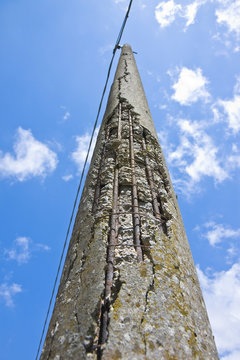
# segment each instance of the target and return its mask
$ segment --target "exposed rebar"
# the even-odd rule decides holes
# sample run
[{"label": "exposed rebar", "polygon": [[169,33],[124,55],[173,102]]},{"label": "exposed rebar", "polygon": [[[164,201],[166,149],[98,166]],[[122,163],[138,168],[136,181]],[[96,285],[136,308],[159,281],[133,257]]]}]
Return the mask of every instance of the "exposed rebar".
[{"label": "exposed rebar", "polygon": [[135,167],[134,148],[133,133],[133,127],[131,111],[129,110],[128,114],[129,116],[129,127],[130,149],[130,158],[132,173],[132,193],[133,215],[133,221],[134,235],[134,239],[137,255],[137,261],[140,262],[143,260],[143,257],[140,239],[140,219],[138,201],[137,184],[136,180]]},{"label": "exposed rebar", "polygon": [[107,266],[105,282],[105,290],[103,303],[102,310],[102,316],[101,321],[99,343],[100,345],[105,343],[107,339],[108,335],[108,317],[110,301],[112,284],[113,284],[114,262],[115,245],[117,244],[118,235],[117,226],[117,219],[118,215],[116,215],[117,211],[118,203],[118,165],[116,161],[114,180],[113,197],[113,205],[112,214],[110,220],[110,230],[108,246],[107,255]]},{"label": "exposed rebar", "polygon": [[143,131],[143,136],[142,143],[143,149],[145,153],[145,160],[146,168],[147,178],[151,192],[153,201],[153,205],[154,215],[157,217],[155,218],[161,219],[161,216],[159,208],[159,204],[157,199],[157,195],[154,186],[153,176],[151,168],[149,163],[148,154],[147,156],[146,138],[144,133]]},{"label": "exposed rebar", "polygon": [[[113,186],[113,204],[112,211],[110,219],[110,227],[109,238],[107,248],[107,265],[105,281],[105,287],[104,296],[101,313],[99,340],[98,342],[100,346],[106,342],[108,337],[109,308],[110,304],[111,296],[111,291],[113,283],[114,271],[114,267],[115,247],[117,246],[118,238],[118,204],[119,182],[119,168],[118,161],[116,156],[115,162],[115,166]],[[119,116],[118,119],[118,131],[117,135],[119,140],[121,139],[121,103],[119,103],[119,107],[118,112]],[[101,357],[101,348],[99,348],[99,360]]]}]

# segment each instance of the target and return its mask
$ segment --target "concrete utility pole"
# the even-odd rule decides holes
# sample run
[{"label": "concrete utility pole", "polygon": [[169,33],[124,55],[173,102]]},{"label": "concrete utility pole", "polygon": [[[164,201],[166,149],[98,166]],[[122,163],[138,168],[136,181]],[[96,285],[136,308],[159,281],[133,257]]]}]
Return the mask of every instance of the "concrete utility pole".
[{"label": "concrete utility pole", "polygon": [[129,45],[124,44],[114,80],[80,203],[52,316],[42,353],[41,360],[94,359],[128,359],[185,360],[189,359],[216,360],[218,356],[191,253],[173,188],[154,126],[132,51]]}]

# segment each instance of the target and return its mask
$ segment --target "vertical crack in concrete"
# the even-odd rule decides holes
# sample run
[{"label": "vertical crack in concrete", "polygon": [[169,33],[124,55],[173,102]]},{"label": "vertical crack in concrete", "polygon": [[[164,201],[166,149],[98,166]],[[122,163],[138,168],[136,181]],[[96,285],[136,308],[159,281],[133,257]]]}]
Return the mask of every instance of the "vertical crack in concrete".
[{"label": "vertical crack in concrete", "polygon": [[78,313],[76,311],[74,315],[75,317],[76,322],[77,324],[79,332],[80,331],[80,327],[81,325],[78,317]]},{"label": "vertical crack in concrete", "polygon": [[121,86],[122,84],[121,83],[123,79],[125,82],[128,82],[127,77],[130,73],[128,71],[128,66],[126,58],[124,61],[124,72],[122,76],[117,79],[118,81],[118,89],[119,93],[118,97],[120,100],[121,94]]},{"label": "vertical crack in concrete", "polygon": [[143,339],[145,351],[145,356],[147,356],[147,340],[146,336],[145,331],[143,328],[143,324],[148,311],[149,295],[149,293],[154,291],[155,279],[155,265],[153,260],[152,257],[149,257],[150,260],[152,265],[152,280],[148,287],[148,288],[145,294],[145,306],[142,318],[141,319],[141,325],[142,329],[141,332]]},{"label": "vertical crack in concrete", "polygon": [[67,268],[67,272],[65,278],[65,284],[68,280],[69,281],[70,274],[73,268],[74,268],[74,264],[77,258],[77,253],[75,250],[72,255],[71,253],[71,257],[68,269]]},{"label": "vertical crack in concrete", "polygon": [[52,346],[55,336],[56,333],[58,329],[59,324],[56,320],[54,329],[52,329],[50,334],[51,336],[51,340],[49,348],[49,351],[47,355],[46,356],[46,360],[49,360],[52,352]]},{"label": "vertical crack in concrete", "polygon": [[94,199],[93,203],[92,212],[94,213],[96,212],[98,208],[98,204],[101,192],[101,174],[103,168],[104,168],[106,149],[106,143],[108,139],[109,135],[109,129],[107,126],[105,133],[105,140],[103,144],[101,156],[101,158],[98,171],[96,187],[94,195]]},{"label": "vertical crack in concrete", "polygon": [[83,344],[85,348],[86,353],[89,354],[96,354],[96,352],[98,348],[99,328],[99,326],[97,326],[96,328],[95,323],[96,321],[98,325],[100,324],[100,315],[102,303],[102,298],[99,303],[100,304],[97,304],[96,308],[92,313],[91,315],[94,322],[90,324],[87,335],[85,337]]}]

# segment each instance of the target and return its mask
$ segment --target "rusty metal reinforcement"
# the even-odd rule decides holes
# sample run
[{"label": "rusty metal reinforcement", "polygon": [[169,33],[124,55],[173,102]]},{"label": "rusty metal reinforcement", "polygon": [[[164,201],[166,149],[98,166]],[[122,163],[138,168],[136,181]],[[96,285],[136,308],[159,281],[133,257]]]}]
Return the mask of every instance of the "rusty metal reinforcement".
[{"label": "rusty metal reinforcement", "polygon": [[[108,243],[107,250],[107,265],[105,281],[105,286],[104,297],[101,311],[100,328],[99,338],[98,345],[99,345],[98,352],[98,358],[101,359],[101,345],[107,342],[108,334],[109,311],[111,295],[111,291],[113,283],[114,269],[114,265],[115,247],[118,241],[118,204],[119,182],[119,167],[117,157],[115,154],[115,166],[113,188],[113,203],[112,212],[110,218],[110,230]],[[122,138],[121,137],[121,103],[119,103],[118,112],[118,139]]]},{"label": "rusty metal reinforcement", "polygon": [[145,155],[145,160],[146,168],[147,178],[152,195],[153,203],[153,208],[156,218],[161,219],[160,211],[159,208],[159,204],[157,198],[156,192],[154,188],[153,176],[151,168],[149,164],[149,161],[147,153],[146,141],[146,137],[144,131],[143,133],[142,144]]},{"label": "rusty metal reinforcement", "polygon": [[128,113],[129,119],[129,128],[130,150],[130,157],[132,173],[132,194],[133,216],[134,238],[136,248],[137,256],[137,261],[139,262],[143,261],[143,257],[140,238],[140,218],[138,200],[137,186],[135,170],[134,146],[133,133],[133,127],[131,111],[130,108]]},{"label": "rusty metal reinforcement", "polygon": [[[110,219],[110,230],[108,247],[107,252],[107,267],[105,281],[105,286],[104,297],[102,306],[101,317],[99,340],[99,346],[105,343],[107,339],[108,335],[108,317],[110,302],[111,294],[111,290],[113,282],[114,264],[114,259],[115,247],[117,243],[118,237],[117,220],[118,214],[117,216],[118,198],[118,165],[116,160],[114,180],[113,199],[113,206],[112,213]],[[101,349],[98,350],[101,351]]]}]

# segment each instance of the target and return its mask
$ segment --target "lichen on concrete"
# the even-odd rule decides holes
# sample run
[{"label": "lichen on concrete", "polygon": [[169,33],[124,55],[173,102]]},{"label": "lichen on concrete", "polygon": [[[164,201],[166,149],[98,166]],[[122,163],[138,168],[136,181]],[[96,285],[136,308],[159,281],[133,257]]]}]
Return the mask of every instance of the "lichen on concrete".
[{"label": "lichen on concrete", "polygon": [[55,359],[94,359],[98,360],[127,359],[187,359],[218,360],[216,348],[179,209],[161,148],[159,144],[130,46],[124,46],[109,99],[107,108],[100,131],[78,210],[53,313],[40,360]]}]

